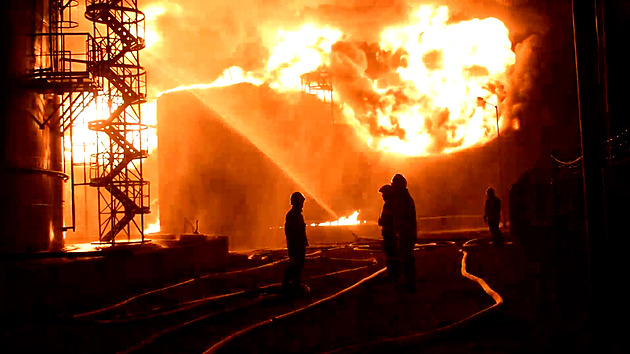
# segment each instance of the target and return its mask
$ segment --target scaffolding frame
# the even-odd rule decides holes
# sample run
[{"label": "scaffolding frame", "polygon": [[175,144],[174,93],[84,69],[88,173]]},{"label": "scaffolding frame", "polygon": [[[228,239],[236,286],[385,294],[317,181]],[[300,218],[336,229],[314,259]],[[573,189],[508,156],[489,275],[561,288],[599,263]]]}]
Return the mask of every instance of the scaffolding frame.
[{"label": "scaffolding frame", "polygon": [[310,94],[315,95],[320,98],[326,103],[330,103],[331,117],[332,122],[335,123],[334,112],[333,87],[333,82],[332,75],[327,71],[320,68],[320,69],[302,74],[300,77],[301,81],[301,91],[306,94]]}]

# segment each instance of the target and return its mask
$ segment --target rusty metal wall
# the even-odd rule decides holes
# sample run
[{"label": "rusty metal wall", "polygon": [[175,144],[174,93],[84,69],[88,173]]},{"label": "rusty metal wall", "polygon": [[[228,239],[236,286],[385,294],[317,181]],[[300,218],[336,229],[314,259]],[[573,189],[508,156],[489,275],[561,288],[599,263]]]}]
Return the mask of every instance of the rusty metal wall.
[{"label": "rusty metal wall", "polygon": [[63,186],[65,177],[63,173],[61,137],[59,130],[59,116],[55,117],[42,129],[36,121],[43,122],[52,112],[54,103],[58,96],[51,94],[42,94],[26,88],[27,83],[26,74],[36,66],[34,54],[48,45],[46,37],[34,38],[32,34],[47,30],[48,0],[11,0],[2,3],[3,9],[0,20],[2,33],[2,51],[0,65],[0,81],[5,93],[0,99],[0,200],[3,205],[0,215],[0,252],[33,252],[61,250],[64,246],[63,217]]}]

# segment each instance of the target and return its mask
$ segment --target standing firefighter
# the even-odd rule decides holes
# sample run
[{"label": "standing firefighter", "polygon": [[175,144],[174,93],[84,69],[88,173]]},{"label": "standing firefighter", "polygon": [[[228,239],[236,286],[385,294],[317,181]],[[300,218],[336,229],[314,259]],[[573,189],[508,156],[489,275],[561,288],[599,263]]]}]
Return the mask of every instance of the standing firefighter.
[{"label": "standing firefighter", "polygon": [[299,192],[295,192],[291,195],[290,202],[292,207],[286,215],[286,219],[284,227],[289,258],[289,264],[286,269],[284,275],[283,286],[285,290],[297,289],[302,286],[301,281],[302,272],[304,267],[305,255],[305,249],[308,245],[305,229],[306,225],[302,213],[305,197]]},{"label": "standing firefighter", "polygon": [[381,226],[383,241],[383,250],[385,254],[388,279],[392,281],[397,281],[400,277],[400,270],[398,252],[398,240],[394,228],[394,207],[392,199],[393,193],[393,187],[389,184],[387,184],[378,189],[382,196],[384,203],[380,216],[378,220],[378,225]]},{"label": "standing firefighter", "polygon": [[392,201],[394,217],[393,222],[394,232],[398,239],[398,252],[406,286],[410,292],[415,292],[416,288],[416,283],[414,247],[417,240],[417,229],[415,203],[407,188],[407,182],[404,176],[400,174],[396,174],[392,179],[391,183],[392,187]]},{"label": "standing firefighter", "polygon": [[501,202],[499,198],[495,196],[495,192],[493,188],[488,187],[486,191],[487,196],[484,207],[484,214],[483,218],[485,223],[489,226],[489,230],[493,240],[493,244],[498,245],[503,244],[503,239],[499,227],[501,208]]}]

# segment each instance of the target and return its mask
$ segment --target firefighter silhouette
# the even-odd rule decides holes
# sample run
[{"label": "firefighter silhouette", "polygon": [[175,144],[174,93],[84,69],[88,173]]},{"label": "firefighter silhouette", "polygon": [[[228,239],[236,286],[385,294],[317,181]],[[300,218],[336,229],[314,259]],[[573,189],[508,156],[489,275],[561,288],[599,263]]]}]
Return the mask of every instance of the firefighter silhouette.
[{"label": "firefighter silhouette", "polygon": [[417,228],[415,203],[407,188],[407,182],[404,176],[400,174],[395,174],[391,181],[391,207],[393,216],[392,221],[394,239],[397,243],[397,254],[396,267],[401,267],[404,280],[404,284],[409,292],[415,292],[416,288],[416,275],[414,249],[417,238]]},{"label": "firefighter silhouette", "polygon": [[484,206],[484,214],[483,218],[485,223],[488,225],[492,240],[494,245],[501,245],[503,242],[503,238],[500,231],[499,227],[501,208],[501,203],[500,198],[496,197],[494,189],[492,187],[488,187],[486,191],[487,197]]},{"label": "firefighter silhouette", "polygon": [[385,254],[388,279],[392,281],[397,281],[400,277],[400,270],[398,254],[398,240],[394,228],[394,207],[392,199],[393,193],[393,187],[389,184],[387,184],[382,186],[379,190],[382,196],[384,202],[382,210],[378,220],[378,224],[381,228],[381,232],[383,239],[383,250]]},{"label": "firefighter silhouette", "polygon": [[291,208],[286,215],[285,223],[284,227],[289,258],[289,263],[285,271],[283,282],[283,287],[286,291],[297,290],[303,288],[306,292],[309,288],[302,284],[302,273],[304,268],[305,254],[305,250],[308,245],[308,241],[306,237],[306,225],[302,213],[305,197],[299,192],[294,192],[290,198]]}]

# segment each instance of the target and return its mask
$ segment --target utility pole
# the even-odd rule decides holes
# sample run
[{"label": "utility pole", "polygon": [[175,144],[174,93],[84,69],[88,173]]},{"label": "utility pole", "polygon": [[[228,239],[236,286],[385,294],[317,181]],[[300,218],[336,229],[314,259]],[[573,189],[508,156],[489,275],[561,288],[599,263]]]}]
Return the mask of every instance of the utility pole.
[{"label": "utility pole", "polygon": [[[587,263],[590,309],[594,326],[599,332],[594,335],[606,335],[600,325],[606,317],[607,309],[612,304],[607,304],[607,290],[609,286],[606,277],[609,270],[609,244],[606,220],[603,179],[604,160],[603,149],[605,118],[603,100],[604,93],[602,77],[599,75],[602,56],[598,44],[598,23],[597,8],[598,0],[572,0],[572,6],[575,64],[577,87],[577,101],[580,127],[585,218]],[[596,338],[596,342],[607,342],[602,338]]]},{"label": "utility pole", "polygon": [[495,108],[496,118],[497,139],[498,159],[499,181],[499,188],[500,194],[498,194],[502,197],[501,210],[503,223],[503,227],[506,228],[506,222],[507,216],[505,212],[505,207],[506,199],[503,193],[503,174],[502,163],[501,140],[500,135],[499,120],[498,105],[495,105],[487,101],[482,97],[477,97],[477,102],[478,106],[482,107],[488,104]]}]

